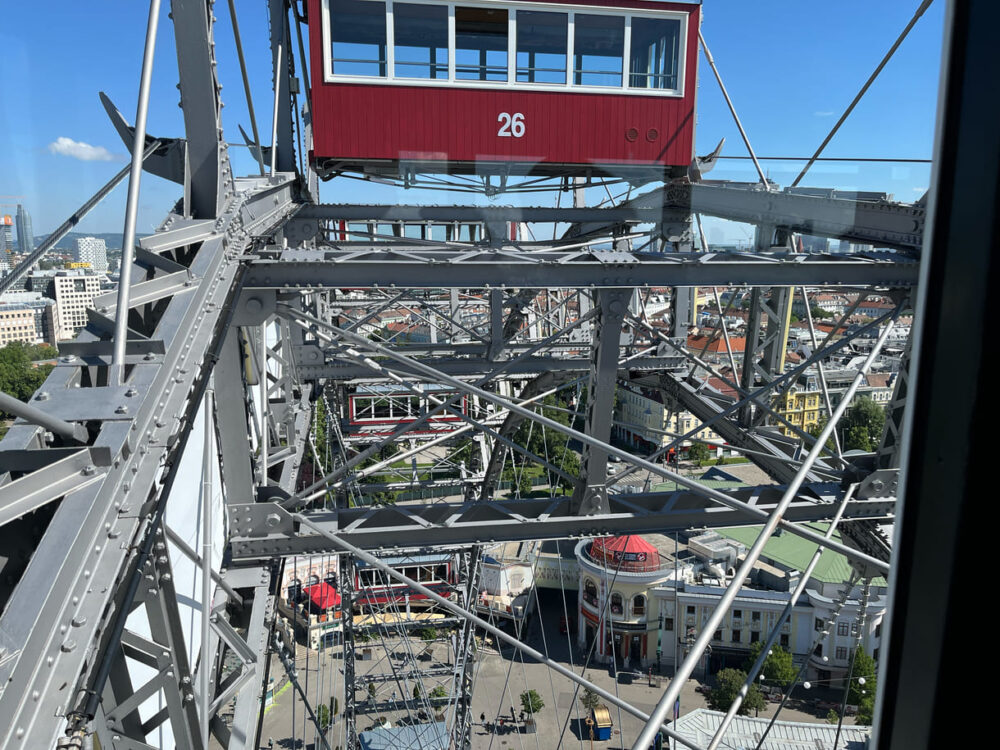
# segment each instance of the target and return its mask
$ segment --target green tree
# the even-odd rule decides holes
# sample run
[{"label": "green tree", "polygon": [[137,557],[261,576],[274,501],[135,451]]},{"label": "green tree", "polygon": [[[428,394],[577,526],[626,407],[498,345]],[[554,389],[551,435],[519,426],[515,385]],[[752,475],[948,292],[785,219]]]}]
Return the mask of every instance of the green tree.
[{"label": "green tree", "polygon": [[35,360],[53,358],[57,353],[52,347],[31,345],[20,342],[12,342],[0,349],[0,390],[27,403],[42,384],[52,369],[52,364],[34,365]]},{"label": "green tree", "polygon": [[[855,653],[850,675],[850,681],[848,693],[848,704],[860,706],[864,699],[875,695],[877,674],[877,662],[867,653],[862,649]],[[864,680],[863,684],[860,680]]]},{"label": "green tree", "polygon": [[825,310],[821,308],[816,305],[811,305],[810,310],[811,314],[814,319],[829,319],[834,317],[834,314]]},{"label": "green tree", "polygon": [[874,695],[865,695],[858,705],[858,711],[856,717],[856,724],[869,725],[873,724]]},{"label": "green tree", "polygon": [[415,684],[413,688],[412,695],[414,700],[419,700],[422,694],[421,689],[419,684]]},{"label": "green tree", "polygon": [[853,450],[871,451],[878,445],[881,438],[885,422],[885,414],[883,408],[867,397],[860,397],[852,405],[845,414],[839,427],[844,435],[843,443],[846,450]]},{"label": "green tree", "polygon": [[517,483],[517,495],[520,497],[527,497],[532,491],[533,487],[531,478],[526,471],[521,471]]},{"label": "green tree", "polygon": [[533,689],[520,693],[520,701],[523,709],[526,714],[533,715],[542,709],[545,705],[540,695]]},{"label": "green tree", "polygon": [[826,722],[832,724],[838,724],[840,720],[840,714],[836,708],[831,708],[828,713],[826,717]]},{"label": "green tree", "polygon": [[439,685],[436,686],[430,691],[429,696],[432,699],[438,699],[447,698],[448,694],[447,689],[443,686]]},{"label": "green tree", "polygon": [[585,687],[580,699],[581,704],[589,711],[591,711],[600,705],[600,698],[597,693],[593,691],[590,687]]},{"label": "green tree", "polygon": [[325,731],[329,727],[331,718],[330,709],[324,704],[320,704],[317,708],[316,714],[321,730]]},{"label": "green tree", "polygon": [[[770,653],[764,663],[762,674],[764,675],[766,684],[784,688],[794,680],[799,670],[795,667],[792,654],[777,644],[770,649]],[[759,641],[751,644],[750,653],[744,665],[744,669],[748,672],[757,659],[763,647],[763,642]]]},{"label": "green tree", "polygon": [[432,627],[424,627],[416,630],[415,633],[420,639],[427,641],[435,640],[438,636],[438,632],[436,628]]},{"label": "green tree", "polygon": [[[723,711],[727,710],[735,699],[747,678],[747,673],[742,670],[727,668],[719,671],[716,676],[716,685],[708,695],[708,701],[710,708]],[[757,711],[766,708],[766,701],[759,687],[755,683],[750,688],[738,711],[739,715],[746,715],[752,710]]]},{"label": "green tree", "polygon": [[710,457],[710,452],[707,446],[702,443],[693,443],[688,450],[688,459],[698,462],[708,460]]}]

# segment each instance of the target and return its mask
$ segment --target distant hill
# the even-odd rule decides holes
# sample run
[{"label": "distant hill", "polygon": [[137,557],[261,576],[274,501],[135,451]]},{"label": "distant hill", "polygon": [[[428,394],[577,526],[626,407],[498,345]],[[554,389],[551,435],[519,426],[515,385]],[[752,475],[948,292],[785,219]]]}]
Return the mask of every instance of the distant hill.
[{"label": "distant hill", "polygon": [[[76,239],[84,237],[95,237],[104,239],[109,250],[120,250],[122,234],[120,231],[111,233],[89,232],[70,232],[57,243],[54,249],[67,251],[74,248]],[[35,246],[37,247],[49,235],[35,236]],[[137,233],[137,239],[147,236],[150,233]]]}]

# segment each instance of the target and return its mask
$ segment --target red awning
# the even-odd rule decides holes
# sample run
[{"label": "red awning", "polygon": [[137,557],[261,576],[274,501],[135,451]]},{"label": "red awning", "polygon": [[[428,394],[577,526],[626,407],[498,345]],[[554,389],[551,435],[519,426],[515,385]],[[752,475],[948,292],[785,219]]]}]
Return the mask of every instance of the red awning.
[{"label": "red awning", "polygon": [[324,581],[319,583],[304,587],[304,591],[309,598],[313,606],[321,610],[325,610],[340,605],[341,598],[334,587]]},{"label": "red awning", "polygon": [[622,536],[597,538],[591,543],[590,556],[597,561],[614,566],[619,567],[623,570],[640,572],[659,569],[659,551],[651,544],[638,535],[626,535]]}]

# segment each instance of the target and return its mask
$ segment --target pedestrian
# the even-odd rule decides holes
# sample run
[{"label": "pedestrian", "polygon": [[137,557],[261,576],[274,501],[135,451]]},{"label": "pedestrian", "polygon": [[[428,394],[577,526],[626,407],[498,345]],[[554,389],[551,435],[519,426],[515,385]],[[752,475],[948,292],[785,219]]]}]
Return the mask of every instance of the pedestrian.
[{"label": "pedestrian", "polygon": [[498,722],[499,726],[499,733],[503,735],[504,729],[504,718],[500,717]]},{"label": "pedestrian", "polygon": [[486,722],[485,714],[486,713],[482,712],[480,717],[482,726],[483,725],[484,727]]},{"label": "pedestrian", "polygon": [[511,716],[511,720],[512,722],[516,721],[515,709],[512,705],[510,709]]}]

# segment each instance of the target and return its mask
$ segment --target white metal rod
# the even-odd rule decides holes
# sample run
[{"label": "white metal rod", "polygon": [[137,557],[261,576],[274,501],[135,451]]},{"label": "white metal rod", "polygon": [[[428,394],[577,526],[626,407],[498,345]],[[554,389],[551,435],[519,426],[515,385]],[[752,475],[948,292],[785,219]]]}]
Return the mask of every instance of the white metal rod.
[{"label": "white metal rod", "polygon": [[283,46],[284,34],[283,30],[277,44],[276,52],[274,86],[272,129],[270,168],[270,174],[273,178],[276,170],[277,138],[279,108],[279,96],[281,89],[281,74],[283,67],[282,63],[283,59]]},{"label": "white metal rod", "polygon": [[203,422],[205,430],[203,448],[203,461],[201,495],[202,527],[202,558],[201,562],[202,584],[200,677],[201,732],[202,746],[207,749],[209,745],[210,706],[211,700],[211,666],[208,662],[211,633],[210,620],[212,613],[212,587],[211,566],[212,550],[211,459],[215,454],[212,444],[213,431],[212,400],[213,391],[208,389],[203,404]]},{"label": "white metal rod", "polygon": [[921,4],[907,25],[871,75],[812,156],[792,183],[791,187],[796,187],[815,162],[833,137],[875,80],[918,20],[930,5],[933,0],[922,0]]},{"label": "white metal rod", "polygon": [[717,68],[713,57],[705,41],[700,29],[698,32],[698,37],[706,56],[706,58],[714,74],[734,120],[757,171],[761,182],[766,186],[768,182],[748,138],[719,72]]},{"label": "white metal rod", "polygon": [[138,101],[131,156],[131,163],[122,246],[122,253],[119,275],[112,361],[109,373],[109,385],[122,385],[124,370],[128,327],[131,275],[134,253],[137,215],[146,133],[147,116],[160,7],[160,0],[151,0],[150,5]]},{"label": "white metal rod", "polygon": [[[752,666],[743,685],[732,703],[710,743],[708,750],[716,750],[724,735],[754,683],[779,635],[782,626],[789,616],[809,581],[813,571],[824,551],[825,547],[819,546],[801,576],[801,580],[792,593],[788,602],[779,616],[775,625],[764,644],[757,659]],[[856,491],[858,485],[852,485],[845,494],[825,535],[827,538],[831,538],[841,519],[846,506]]]},{"label": "white metal rod", "polygon": [[[894,325],[893,319],[886,326],[830,420],[821,432],[804,463],[788,486],[782,498],[768,518],[757,538],[739,568],[733,581],[719,600],[707,622],[703,623],[702,630],[690,652],[676,672],[667,689],[654,710],[651,718],[633,745],[631,750],[646,750],[652,741],[659,724],[664,721],[679,695],[682,687],[708,645],[760,556],[766,544],[777,528],[783,514],[803,483],[807,473],[822,451],[826,441],[847,409],[867,371],[871,367]],[[825,538],[818,543],[833,547]]]},{"label": "white metal rod", "polygon": [[262,150],[247,71],[235,6],[234,0],[228,0],[229,8],[235,43],[239,61],[252,131],[256,148],[252,149],[257,159],[261,176],[265,175],[265,169],[262,154]]}]

